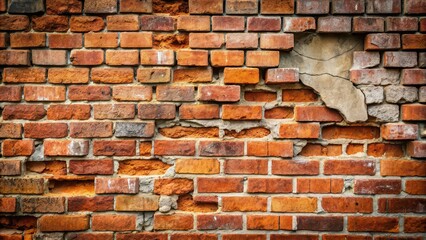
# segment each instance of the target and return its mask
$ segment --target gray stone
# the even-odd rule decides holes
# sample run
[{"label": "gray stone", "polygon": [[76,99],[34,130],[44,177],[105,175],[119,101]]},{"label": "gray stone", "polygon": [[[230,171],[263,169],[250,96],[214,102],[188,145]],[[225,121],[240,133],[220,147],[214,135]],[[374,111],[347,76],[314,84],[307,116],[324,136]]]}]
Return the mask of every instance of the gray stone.
[{"label": "gray stone", "polygon": [[368,112],[369,116],[375,117],[377,122],[397,122],[399,119],[399,107],[398,105],[388,104],[380,104],[382,105],[378,105],[370,106],[368,108]]},{"label": "gray stone", "polygon": [[116,123],[115,132],[115,136],[118,137],[134,137],[149,138],[154,136],[154,123],[152,122],[118,122]]},{"label": "gray stone", "polygon": [[389,86],[385,88],[385,91],[386,101],[390,103],[398,103],[413,102],[417,100],[418,98],[417,88],[416,87],[396,86]]},{"label": "gray stone", "polygon": [[63,233],[36,233],[33,238],[35,240],[62,240],[64,235]]},{"label": "gray stone", "polygon": [[154,179],[150,177],[140,177],[139,182],[139,191],[145,193],[152,193],[154,189]]},{"label": "gray stone", "polygon": [[392,69],[383,69],[377,68],[379,69],[354,69],[350,70],[350,76],[351,74],[350,80],[355,84],[362,84],[366,85],[370,84],[377,85],[381,85],[398,84],[399,82],[400,74],[400,70]]},{"label": "gray stone", "polygon": [[364,93],[365,99],[366,104],[373,104],[382,103],[384,100],[384,92],[383,87],[377,86],[362,86],[364,87],[360,87],[361,91]]},{"label": "gray stone", "polygon": [[368,119],[366,106],[363,93],[359,89],[355,88],[349,80],[349,70],[352,66],[353,52],[359,50],[363,50],[363,41],[361,37],[357,37],[353,35],[331,35],[301,34],[295,41],[294,49],[290,52],[282,54],[282,59],[280,67],[293,68],[299,68],[300,78],[303,83],[312,88],[319,93],[322,99],[328,107],[339,110],[348,122],[366,121]]},{"label": "gray stone", "polygon": [[143,225],[143,229],[148,231],[152,231],[153,229],[153,225],[154,213],[152,212],[144,212]]},{"label": "gray stone", "polygon": [[31,156],[29,158],[30,161],[45,161],[44,148],[42,143],[37,141],[35,144],[35,150]]},{"label": "gray stone", "polygon": [[426,52],[420,52],[419,55],[419,67],[422,68],[426,68]]},{"label": "gray stone", "polygon": [[358,51],[353,52],[353,64],[352,68],[355,69],[361,69],[373,67],[378,66],[380,63],[380,53],[378,52]]},{"label": "gray stone", "polygon": [[11,13],[35,13],[44,12],[44,5],[43,0],[11,0],[8,12]]},{"label": "gray stone", "polygon": [[172,209],[176,209],[177,207],[177,202],[178,196],[162,196],[160,197],[159,206],[159,211],[164,213],[168,212]]},{"label": "gray stone", "polygon": [[426,86],[423,86],[419,88],[419,102],[423,102],[422,103],[426,102]]}]

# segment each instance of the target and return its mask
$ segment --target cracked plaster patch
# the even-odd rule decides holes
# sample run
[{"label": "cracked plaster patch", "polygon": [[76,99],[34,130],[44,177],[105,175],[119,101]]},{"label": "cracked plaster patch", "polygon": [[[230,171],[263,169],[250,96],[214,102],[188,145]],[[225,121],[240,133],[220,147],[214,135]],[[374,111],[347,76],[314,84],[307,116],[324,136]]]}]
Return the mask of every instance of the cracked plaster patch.
[{"label": "cracked plaster patch", "polygon": [[352,66],[353,52],[363,50],[363,42],[362,37],[354,35],[330,35],[308,34],[295,35],[295,45],[293,50],[287,53],[282,54],[280,67],[291,68],[299,68],[300,79],[302,83],[312,88],[319,93],[326,106],[338,110],[348,122],[366,121],[368,118],[367,111],[367,107],[365,103],[365,98],[361,90],[356,88],[349,79],[349,70]]}]

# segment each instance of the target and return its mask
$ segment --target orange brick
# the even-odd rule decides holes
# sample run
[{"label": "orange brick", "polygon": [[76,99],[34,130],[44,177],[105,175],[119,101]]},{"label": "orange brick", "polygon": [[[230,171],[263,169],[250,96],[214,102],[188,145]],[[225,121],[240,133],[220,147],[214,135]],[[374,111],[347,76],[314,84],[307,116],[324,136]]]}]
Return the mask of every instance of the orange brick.
[{"label": "orange brick", "polygon": [[272,163],[272,174],[277,175],[318,175],[319,173],[319,162],[315,160],[300,161],[290,160],[273,160]]},{"label": "orange brick", "polygon": [[280,55],[279,51],[247,51],[246,58],[246,65],[250,67],[277,67],[279,64],[280,59]]},{"label": "orange brick", "polygon": [[215,119],[219,118],[219,107],[218,105],[210,104],[182,104],[179,109],[179,115],[181,119]]},{"label": "orange brick", "polygon": [[82,34],[50,34],[48,35],[49,43],[49,47],[53,49],[71,49],[76,48],[74,49],[82,48],[83,45]]},{"label": "orange brick", "polygon": [[150,32],[140,32],[136,33],[124,32],[120,34],[120,46],[123,48],[151,48],[152,46],[153,40],[152,33]]},{"label": "orange brick", "polygon": [[67,60],[66,51],[64,50],[32,50],[32,61],[34,65],[67,65]]},{"label": "orange brick", "polygon": [[262,107],[260,106],[252,106],[230,105],[223,105],[222,108],[222,119],[227,120],[261,120],[262,118]]},{"label": "orange brick", "polygon": [[42,33],[13,33],[11,34],[10,35],[10,44],[11,48],[28,48],[45,47],[46,45],[46,34]]},{"label": "orange brick", "polygon": [[139,52],[136,50],[107,50],[106,53],[106,65],[117,66],[134,65],[138,65],[139,63]]},{"label": "orange brick", "polygon": [[267,174],[268,170],[268,164],[267,160],[245,160],[229,159],[225,161],[224,170],[225,174],[260,174],[264,175]]},{"label": "orange brick", "polygon": [[300,193],[341,193],[343,189],[343,179],[318,178],[298,178],[297,181],[297,192]]},{"label": "orange brick", "polygon": [[178,159],[175,164],[175,169],[176,173],[187,174],[218,174],[220,170],[220,164],[218,160],[214,159]]},{"label": "orange brick", "polygon": [[278,230],[279,228],[279,216],[256,215],[248,215],[247,218],[247,229],[252,230]]},{"label": "orange brick", "polygon": [[208,49],[221,48],[224,43],[224,34],[220,33],[190,33],[189,36],[189,44],[190,48],[199,48]]},{"label": "orange brick", "polygon": [[0,50],[0,65],[4,65],[13,66],[13,65],[20,66],[30,66],[30,54],[29,50]]},{"label": "orange brick", "polygon": [[182,31],[198,32],[199,31],[210,31],[210,17],[208,16],[179,16],[177,20],[177,30]]},{"label": "orange brick", "polygon": [[324,174],[329,175],[374,175],[375,173],[375,168],[376,166],[375,161],[369,160],[326,160],[324,163]]},{"label": "orange brick", "polygon": [[204,178],[198,177],[197,180],[198,193],[218,193],[239,192],[243,192],[243,179],[241,178]]},{"label": "orange brick", "polygon": [[181,66],[208,66],[208,51],[202,50],[178,50],[177,53],[177,64]]},{"label": "orange brick", "polygon": [[384,160],[380,160],[380,172],[382,176],[426,176],[426,165],[423,161],[411,160],[399,160],[388,159]]},{"label": "orange brick", "polygon": [[114,48],[118,47],[118,33],[86,33],[84,37],[84,44],[86,48]]},{"label": "orange brick", "polygon": [[244,212],[257,211],[266,212],[267,206],[267,198],[265,197],[253,197],[249,196],[251,197],[222,197],[222,211],[226,212],[231,211],[239,211]]},{"label": "orange brick", "polygon": [[48,79],[49,83],[58,84],[69,84],[88,83],[89,81],[89,69],[87,68],[49,68],[48,71]]},{"label": "orange brick", "polygon": [[371,213],[373,210],[373,199],[371,198],[346,197],[324,197],[321,204],[323,208],[326,212],[337,213]]},{"label": "orange brick", "polygon": [[259,74],[259,69],[257,68],[225,68],[224,73],[224,83],[227,84],[255,84],[259,83],[260,79]]},{"label": "orange brick", "polygon": [[111,16],[107,16],[106,20],[107,24],[107,30],[110,31],[138,31],[140,27],[138,15],[109,15]]},{"label": "orange brick", "polygon": [[280,127],[279,134],[280,138],[319,138],[320,126],[318,123],[284,123],[286,124],[281,124]]},{"label": "orange brick", "polygon": [[92,230],[97,231],[127,231],[136,230],[136,215],[123,215],[125,214],[115,215],[110,214],[106,215],[107,214],[103,215],[96,215],[92,216]]},{"label": "orange brick", "polygon": [[180,214],[176,213],[171,215],[167,215],[155,214],[154,217],[154,229],[157,230],[188,230],[193,229],[194,225],[193,220],[194,222],[193,215],[189,214]]},{"label": "orange brick", "polygon": [[226,48],[229,49],[253,49],[258,47],[258,34],[254,33],[230,33],[226,34]]},{"label": "orange brick", "polygon": [[86,215],[42,215],[39,220],[39,227],[40,231],[45,232],[70,231],[78,231],[87,230],[89,227],[89,217]]},{"label": "orange brick", "polygon": [[293,34],[261,34],[260,41],[260,48],[263,49],[286,50],[291,50],[294,46],[294,39]]},{"label": "orange brick", "polygon": [[134,72],[132,68],[93,68],[91,72],[91,80],[96,83],[107,83],[112,84],[127,83],[131,83],[133,82],[133,78]]},{"label": "orange brick", "polygon": [[272,197],[271,206],[271,211],[274,212],[315,212],[317,209],[317,198],[309,197]]},{"label": "orange brick", "polygon": [[141,64],[144,65],[174,65],[175,63],[175,58],[174,51],[170,50],[141,50],[140,55],[141,53]]},{"label": "orange brick", "polygon": [[244,63],[244,51],[232,50],[229,51],[225,50],[213,50],[215,51],[211,51],[210,58],[210,59],[212,66],[217,67],[238,66],[242,66]]},{"label": "orange brick", "polygon": [[90,31],[97,32],[103,30],[105,26],[105,24],[102,18],[101,17],[93,16],[72,16],[70,19],[70,28],[71,32],[92,32]]},{"label": "orange brick", "polygon": [[72,49],[70,58],[73,65],[101,65],[104,61],[104,52],[101,50],[73,50]]},{"label": "orange brick", "polygon": [[65,101],[66,96],[65,91],[65,87],[63,86],[25,86],[24,89],[24,99],[27,101]]},{"label": "orange brick", "polygon": [[292,157],[293,155],[293,146],[292,142],[274,142],[270,141],[270,142],[251,141],[247,143],[247,155],[250,156],[262,156],[283,157]]}]

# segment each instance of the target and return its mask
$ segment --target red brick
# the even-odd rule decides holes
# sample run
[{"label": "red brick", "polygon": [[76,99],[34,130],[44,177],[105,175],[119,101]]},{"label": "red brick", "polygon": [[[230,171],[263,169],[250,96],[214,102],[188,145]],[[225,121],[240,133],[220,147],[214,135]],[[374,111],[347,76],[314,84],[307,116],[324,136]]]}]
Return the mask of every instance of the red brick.
[{"label": "red brick", "polygon": [[[144,239],[148,240],[149,239],[164,240],[168,240],[168,234],[158,233],[142,232],[138,232],[140,233],[117,233],[116,235],[116,239],[119,240],[140,240]],[[132,0],[139,3],[141,1],[137,0]],[[171,238],[174,240],[177,240],[175,239]],[[144,3],[146,2],[141,2]],[[180,239],[182,238],[177,238]]]},{"label": "red brick", "polygon": [[91,109],[90,105],[79,104],[67,105],[69,104],[64,105],[50,104],[47,110],[47,119],[52,120],[69,120],[73,119],[78,120],[85,120],[90,118],[90,113]]},{"label": "red brick", "polygon": [[279,64],[280,59],[280,55],[279,51],[247,51],[246,58],[246,65],[250,67],[277,67]]},{"label": "red brick", "polygon": [[376,166],[375,161],[369,160],[326,160],[324,163],[324,174],[327,175],[374,175],[375,173],[375,168]]},{"label": "red brick", "polygon": [[353,32],[383,32],[384,30],[384,19],[379,17],[354,17],[353,20]]},{"label": "red brick", "polygon": [[138,107],[138,118],[143,119],[174,119],[176,116],[176,106],[173,104],[139,104]]},{"label": "red brick", "polygon": [[190,48],[199,48],[208,49],[221,48],[224,44],[224,34],[220,33],[190,33],[189,36],[189,44]]},{"label": "red brick", "polygon": [[44,109],[43,105],[32,105],[22,104],[20,105],[8,105],[4,106],[2,114],[3,116],[3,120],[19,119],[30,120],[38,120],[43,118],[46,114],[46,110]]},{"label": "red brick", "polygon": [[104,175],[113,174],[114,171],[113,166],[113,161],[111,160],[70,160],[69,163],[69,172],[77,175],[96,174]]},{"label": "red brick", "polygon": [[111,88],[108,86],[70,86],[68,89],[68,98],[73,101],[95,101],[110,100],[111,98]]},{"label": "red brick", "polygon": [[15,65],[18,66],[29,66],[30,64],[30,54],[29,50],[0,50],[0,65],[4,65],[11,66]]},{"label": "red brick", "polygon": [[26,138],[63,138],[67,136],[68,134],[68,125],[65,123],[25,123],[24,128],[24,134]]},{"label": "red brick", "polygon": [[29,102],[34,101],[65,101],[66,97],[66,93],[65,92],[66,90],[64,86],[37,86],[33,85],[35,86],[25,86],[24,89],[24,99]]},{"label": "red brick", "polygon": [[65,198],[63,197],[22,197],[21,200],[21,211],[25,213],[63,213],[65,210]]},{"label": "red brick", "polygon": [[3,213],[12,213],[16,212],[16,198],[8,197],[4,197],[0,198],[0,212]]},{"label": "red brick", "polygon": [[402,81],[401,81],[403,85],[422,85],[426,84],[426,69],[403,69],[402,72]]},{"label": "red brick", "polygon": [[295,8],[293,0],[272,0],[274,1],[268,0],[262,0],[261,3],[261,13],[264,14],[293,14],[294,12],[294,8]]},{"label": "red brick", "polygon": [[266,31],[271,32],[276,31],[280,31],[281,29],[281,18],[277,17],[248,17],[247,20],[247,27],[248,31],[262,32]]},{"label": "red brick", "polygon": [[5,102],[19,102],[21,101],[22,91],[22,87],[20,86],[0,86],[0,101]]},{"label": "red brick", "polygon": [[299,74],[298,69],[290,68],[273,68],[267,70],[265,78],[265,83],[268,84],[273,84],[290,83],[299,82]]},{"label": "red brick", "polygon": [[193,220],[194,222],[193,215],[189,214],[182,214],[176,213],[171,215],[167,215],[155,214],[154,217],[154,229],[157,230],[188,230],[193,229],[194,225]]},{"label": "red brick", "polygon": [[271,206],[271,211],[274,212],[315,212],[317,208],[317,198],[309,197],[272,197]]},{"label": "red brick", "polygon": [[413,67],[417,66],[417,53],[415,52],[385,52],[383,56],[383,66],[386,67],[395,67],[399,68],[406,67]]},{"label": "red brick", "polygon": [[96,215],[92,216],[92,230],[97,231],[127,231],[136,230],[136,215],[125,214],[105,214],[103,215]]},{"label": "red brick", "polygon": [[211,64],[213,67],[217,67],[236,66],[240,66],[244,65],[244,51],[232,50],[212,50],[210,54],[210,58]]},{"label": "red brick", "polygon": [[426,18],[420,18],[420,32],[426,32]]},{"label": "red brick", "polygon": [[405,192],[409,194],[416,195],[422,195],[426,194],[426,180],[407,180],[405,186]]},{"label": "red brick", "polygon": [[184,101],[182,102],[189,101],[193,101],[195,100],[194,93],[195,95],[194,87],[190,86],[157,86],[156,91],[156,97],[158,101]]},{"label": "red brick", "polygon": [[210,104],[182,104],[179,109],[179,113],[180,119],[201,119],[199,120],[206,119],[218,119],[219,117],[219,107],[218,105]]},{"label": "red brick", "polygon": [[13,33],[11,34],[10,35],[10,44],[11,48],[28,48],[45,47],[46,45],[46,34],[44,33]]},{"label": "red brick", "polygon": [[344,223],[342,222],[344,221],[343,217],[335,216],[297,216],[297,229],[300,230],[321,231],[342,231]]},{"label": "red brick", "polygon": [[198,190],[196,190],[200,193],[218,193],[239,192],[243,192],[243,187],[244,183],[242,178],[204,178],[198,177],[197,180],[197,184]]},{"label": "red brick", "polygon": [[71,1],[65,0],[47,0],[46,3],[46,10],[47,14],[53,14],[51,15],[58,14],[77,14],[82,12],[82,2],[78,0],[69,0]]},{"label": "red brick", "polygon": [[258,34],[254,33],[230,33],[226,34],[226,48],[229,49],[254,49],[258,47]]},{"label": "red brick", "polygon": [[93,144],[93,154],[96,156],[132,156],[136,155],[136,142],[133,140],[108,140],[102,141],[98,140],[100,141],[94,141]]},{"label": "red brick", "polygon": [[[118,174],[129,175],[163,175],[170,167],[171,166],[165,163],[164,164],[161,160],[157,160],[153,159],[155,160],[124,160],[119,162]],[[151,142],[141,142],[140,146],[142,146],[142,143],[148,143],[150,144],[149,149],[150,152],[151,150]],[[142,155],[141,152],[140,155]]]},{"label": "red brick", "polygon": [[329,1],[327,0],[297,0],[297,9],[296,13],[299,14],[325,14],[329,13]]},{"label": "red brick", "polygon": [[86,140],[44,140],[44,154],[47,156],[84,156],[88,154],[89,150],[89,142]]},{"label": "red brick", "polygon": [[352,19],[349,17],[320,17],[318,20],[318,32],[333,33],[351,32],[352,25],[351,22]]},{"label": "red brick", "polygon": [[156,179],[154,182],[154,193],[160,195],[179,195],[186,194],[192,192],[193,192],[194,188],[193,180],[191,179],[179,178],[163,178],[161,179]]},{"label": "red brick", "polygon": [[248,179],[248,183],[247,192],[250,193],[291,193],[293,190],[292,179],[288,178],[250,178]]},{"label": "red brick", "polygon": [[123,48],[151,48],[152,46],[152,33],[148,32],[141,32],[135,33],[127,32],[123,32],[121,33],[120,34],[120,46]]},{"label": "red brick", "polygon": [[143,15],[145,16],[141,16],[141,30],[148,31],[174,31],[175,29],[174,22],[173,18],[167,16],[163,16]]},{"label": "red brick", "polygon": [[426,142],[420,141],[411,141],[413,142],[409,142],[407,146],[407,154],[412,157],[417,158],[422,158],[426,156]]},{"label": "red brick", "polygon": [[138,31],[139,29],[139,19],[137,15],[110,15],[112,16],[107,16],[106,21],[107,19],[107,27],[108,31]]},{"label": "red brick", "polygon": [[279,133],[279,137],[282,138],[319,138],[320,127],[318,123],[286,123],[280,125]]},{"label": "red brick", "polygon": [[114,86],[113,89],[112,96],[114,100],[119,101],[150,101],[152,98],[152,87],[148,86]]},{"label": "red brick", "polygon": [[267,208],[267,198],[265,197],[253,196],[247,197],[243,197],[239,196],[241,197],[222,197],[222,211],[225,212],[231,212],[235,211],[244,212],[249,212],[253,211],[258,212],[266,212]]},{"label": "red brick", "polygon": [[383,139],[388,140],[409,140],[413,139],[413,140],[417,139],[418,133],[418,126],[414,124],[391,124],[390,123],[382,125],[381,130],[382,135]]},{"label": "red brick", "polygon": [[137,79],[139,82],[146,83],[161,83],[170,82],[171,74],[171,69],[169,68],[138,68],[137,71]]},{"label": "red brick", "polygon": [[244,31],[245,27],[245,21],[244,17],[240,16],[213,16],[212,19],[212,30],[215,31],[225,31],[229,32],[240,31]]},{"label": "red brick", "polygon": [[349,232],[386,232],[397,233],[399,230],[399,222],[398,218],[394,217],[374,217],[354,216],[348,216],[348,223],[347,227]]},{"label": "red brick", "polygon": [[343,179],[317,178],[298,178],[297,181],[297,192],[300,193],[341,193],[344,186]]},{"label": "red brick", "polygon": [[46,81],[45,76],[46,78],[46,69],[42,68],[6,68],[4,69],[3,78],[3,82],[8,83],[42,83]]},{"label": "red brick", "polygon": [[326,107],[320,106],[296,106],[295,111],[295,120],[298,121],[311,121],[328,122],[330,121],[335,122],[339,122],[343,120],[343,119],[340,114],[336,111]]},{"label": "red brick", "polygon": [[426,49],[426,34],[403,34],[402,37],[402,48],[405,50],[422,50]]},{"label": "red brick", "polygon": [[136,50],[107,50],[106,53],[106,64],[109,65],[115,66],[132,65],[138,65],[139,63],[139,52]]},{"label": "red brick", "polygon": [[0,33],[0,48],[6,48],[9,43],[7,42],[9,42],[8,35],[7,33]]},{"label": "red brick", "polygon": [[113,240],[114,238],[113,233],[111,232],[109,233],[70,233],[67,237],[74,240],[83,240],[87,239],[94,240]]},{"label": "red brick", "polygon": [[170,50],[141,50],[141,64],[144,65],[173,65],[175,64],[175,60],[174,51]]},{"label": "red brick", "polygon": [[208,51],[202,50],[178,50],[177,53],[177,64],[181,66],[208,66]]},{"label": "red brick", "polygon": [[210,31],[210,17],[208,16],[179,16],[177,20],[177,30],[182,31],[198,32],[199,31]]},{"label": "red brick", "polygon": [[107,83],[111,84],[128,83],[132,83],[133,81],[133,77],[134,73],[132,68],[93,68],[91,72],[91,78],[93,82],[98,83]]},{"label": "red brick", "polygon": [[277,95],[275,92],[261,91],[246,91],[244,94],[244,98],[246,101],[253,102],[272,102],[277,100]]},{"label": "red brick", "polygon": [[192,14],[222,14],[223,12],[223,1],[221,0],[189,0],[189,12]]},{"label": "red brick", "polygon": [[378,138],[380,137],[380,133],[379,128],[375,127],[359,126],[351,126],[347,127],[339,126],[326,126],[328,127],[323,127],[322,131],[322,135],[323,139],[359,139],[357,140],[366,139],[373,139]]},{"label": "red brick", "polygon": [[223,234],[222,237],[223,240],[237,240],[241,239],[250,240],[266,240],[266,234]]},{"label": "red brick", "polygon": [[[9,176],[20,175],[21,173],[21,161],[19,160],[0,160],[0,176]],[[1,204],[1,197],[0,199],[0,206]]]},{"label": "red brick", "polygon": [[72,50],[71,53],[70,58],[72,65],[101,65],[104,61],[104,52],[101,50]]},{"label": "red brick", "polygon": [[387,159],[385,160],[381,160],[380,163],[380,172],[382,176],[426,176],[426,163],[422,162],[423,161],[409,160],[397,160]]},{"label": "red brick", "polygon": [[200,230],[241,230],[242,228],[242,215],[231,215],[209,214],[203,214],[201,215],[197,215],[197,229]]},{"label": "red brick", "polygon": [[318,175],[319,173],[319,162],[315,160],[300,161],[292,160],[273,160],[272,163],[272,174],[277,175]]},{"label": "red brick", "polygon": [[293,34],[261,34],[260,41],[260,45],[261,49],[267,49],[286,50],[291,50],[294,46],[294,39]]},{"label": "red brick", "polygon": [[0,30],[3,31],[13,31],[26,30],[29,28],[30,22],[28,16],[22,15],[4,15],[0,16]]},{"label": "red brick", "polygon": [[43,232],[47,232],[68,231],[81,231],[89,229],[89,215],[42,215],[38,220],[39,230]]},{"label": "red brick", "polygon": [[113,126],[111,122],[73,122],[71,123],[70,124],[70,137],[77,138],[94,138],[111,137],[112,135],[113,129],[112,131]]},{"label": "red brick", "polygon": [[152,1],[148,1],[130,0],[120,0],[120,13],[151,13],[152,11]]},{"label": "red brick", "polygon": [[357,194],[399,194],[401,191],[401,180],[397,180],[385,179],[387,180],[381,179],[357,179],[356,181],[355,179],[354,189],[354,193]]},{"label": "red brick", "polygon": [[366,12],[369,14],[397,14],[401,13],[401,1],[397,0],[369,0],[367,1],[367,5]]},{"label": "red brick", "polygon": [[173,82],[182,82],[197,83],[212,82],[213,72],[212,73],[212,68],[181,68],[177,69],[173,69]]},{"label": "red brick", "polygon": [[118,33],[86,33],[85,36],[84,40],[84,44],[86,48],[114,48],[118,47]]},{"label": "red brick", "polygon": [[93,16],[71,16],[70,21],[70,28],[71,32],[89,32],[93,31],[94,32],[98,32],[104,29],[105,25],[104,21],[101,17]]},{"label": "red brick", "polygon": [[227,84],[255,84],[259,83],[260,79],[259,74],[259,69],[257,68],[225,68],[224,73],[224,83]]},{"label": "red brick", "polygon": [[303,32],[316,29],[316,25],[315,18],[311,17],[284,17],[283,20],[283,28],[284,32]]},{"label": "red brick", "polygon": [[426,8],[426,4],[424,1],[418,0],[407,0],[405,1],[404,2],[404,12],[407,14],[422,14],[426,13],[425,8]]},{"label": "red brick", "polygon": [[228,102],[238,102],[240,99],[240,86],[214,86],[202,85],[200,86],[199,87],[199,100],[202,101]]},{"label": "red brick", "polygon": [[381,213],[425,213],[425,210],[423,206],[425,205],[426,201],[424,198],[382,198],[378,200],[378,212]]},{"label": "red brick", "polygon": [[34,150],[34,141],[32,140],[10,140],[8,139],[3,141],[2,146],[2,150],[3,156],[7,157],[14,156],[30,156],[33,154]]},{"label": "red brick", "polygon": [[332,0],[332,13],[335,14],[355,14],[364,13],[365,8],[363,0]]},{"label": "red brick", "polygon": [[43,194],[44,190],[44,179],[42,178],[0,178],[0,193],[3,194]]},{"label": "red brick", "polygon": [[231,105],[223,105],[222,108],[222,119],[227,120],[261,120],[262,118],[262,107],[260,106],[253,106]]},{"label": "red brick", "polygon": [[293,155],[293,146],[292,142],[286,142],[288,141],[280,142],[271,142],[252,141],[247,143],[247,155],[250,156],[262,156],[283,157],[292,157]]},{"label": "red brick", "polygon": [[154,143],[154,153],[155,155],[166,156],[170,156],[174,155],[181,156],[194,156],[195,154],[195,141],[180,140],[178,141],[160,140],[156,140]]},{"label": "red brick", "polygon": [[405,217],[404,220],[404,232],[409,233],[417,233],[426,232],[426,218],[422,217]]},{"label": "red brick", "polygon": [[64,50],[32,50],[32,63],[35,65],[55,65],[59,66],[63,65],[67,65],[67,60],[66,51]]},{"label": "red brick", "polygon": [[407,105],[402,105],[401,112],[403,122],[404,121],[421,121],[426,120],[426,105],[420,104],[405,104]]},{"label": "red brick", "polygon": [[95,190],[96,194],[120,193],[129,194],[137,194],[139,191],[139,179],[137,178],[99,178],[99,177],[95,179]]},{"label": "red brick", "polygon": [[242,156],[244,151],[244,142],[240,141],[201,141],[199,144],[199,151],[200,156]]},{"label": "red brick", "polygon": [[386,20],[386,31],[389,32],[409,32],[414,31],[414,32],[418,30],[418,18],[414,17],[387,17]]},{"label": "red brick", "polygon": [[327,212],[334,213],[372,213],[373,209],[373,198],[346,197],[323,197],[321,204],[323,209]]},{"label": "red brick", "polygon": [[227,0],[226,3],[226,13],[229,14],[257,14],[258,12],[258,1],[256,0]]},{"label": "red brick", "polygon": [[87,68],[49,68],[48,71],[48,79],[49,83],[60,84],[69,84],[88,83],[89,81],[89,69]]},{"label": "red brick", "polygon": [[66,16],[44,15],[46,16],[33,16],[32,19],[32,26],[33,30],[43,32],[67,32],[70,27],[69,24],[69,18],[70,17]]},{"label": "red brick", "polygon": [[246,160],[228,159],[227,161],[226,159],[224,166],[224,170],[225,174],[259,174],[263,175],[267,174],[268,170],[268,161],[266,160]]},{"label": "red brick", "polygon": [[399,49],[401,45],[400,37],[399,34],[387,33],[380,33],[376,34],[368,34],[365,38],[364,45],[364,49],[367,50],[384,50]]}]

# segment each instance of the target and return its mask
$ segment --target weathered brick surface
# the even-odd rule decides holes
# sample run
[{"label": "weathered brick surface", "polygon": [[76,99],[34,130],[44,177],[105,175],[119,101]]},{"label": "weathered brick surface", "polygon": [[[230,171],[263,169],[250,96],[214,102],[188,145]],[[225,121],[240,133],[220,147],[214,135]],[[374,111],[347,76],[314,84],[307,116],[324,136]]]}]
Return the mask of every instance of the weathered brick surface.
[{"label": "weathered brick surface", "polygon": [[[0,201],[0,239],[105,239],[212,240],[347,239],[352,240],[421,239],[425,233],[426,145],[425,136],[426,106],[426,4],[422,0],[81,0],[0,0]],[[357,100],[340,93],[343,83],[361,100],[360,109],[351,104]],[[346,112],[356,113],[366,111],[364,120],[352,121]],[[321,81],[321,86],[310,88],[309,79]],[[347,112],[332,103],[348,103]]]}]

